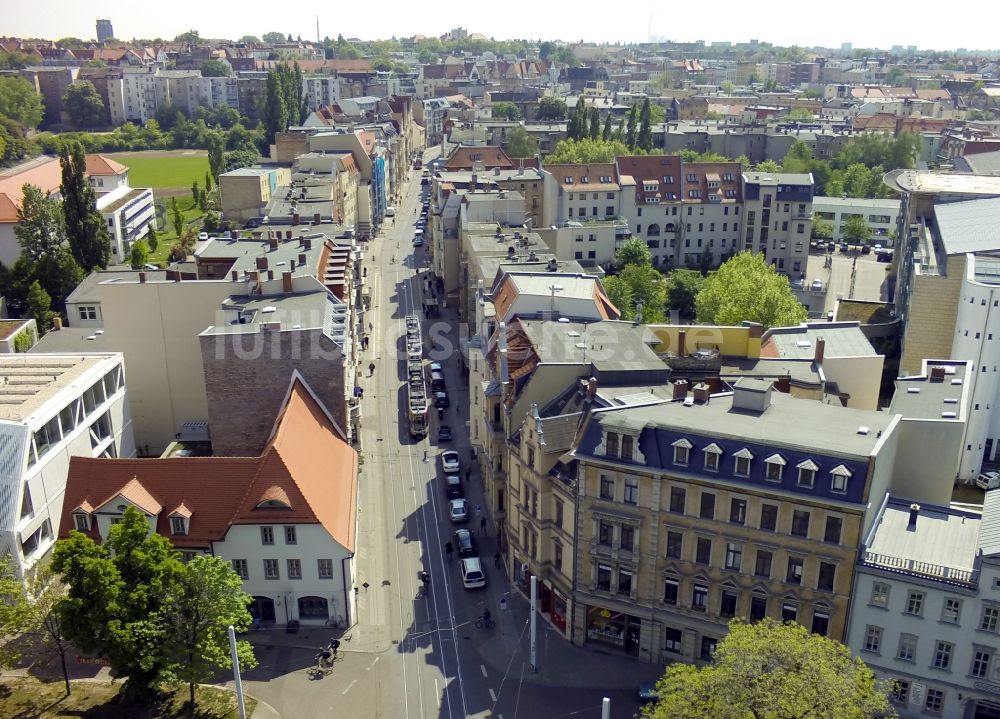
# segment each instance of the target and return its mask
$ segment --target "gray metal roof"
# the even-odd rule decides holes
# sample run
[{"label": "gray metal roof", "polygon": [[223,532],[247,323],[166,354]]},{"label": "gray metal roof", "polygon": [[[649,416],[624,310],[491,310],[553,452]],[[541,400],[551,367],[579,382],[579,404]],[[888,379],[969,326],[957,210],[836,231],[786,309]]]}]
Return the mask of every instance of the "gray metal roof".
[{"label": "gray metal roof", "polygon": [[934,205],[939,235],[946,254],[950,255],[990,251],[1000,249],[1000,224],[997,220],[1000,215],[1000,197]]},{"label": "gray metal roof", "polygon": [[993,151],[952,158],[957,171],[970,172],[977,175],[1000,175],[1000,151]]},{"label": "gray metal roof", "polygon": [[541,420],[546,452],[563,452],[571,448],[576,435],[582,413],[576,413],[545,418]]}]

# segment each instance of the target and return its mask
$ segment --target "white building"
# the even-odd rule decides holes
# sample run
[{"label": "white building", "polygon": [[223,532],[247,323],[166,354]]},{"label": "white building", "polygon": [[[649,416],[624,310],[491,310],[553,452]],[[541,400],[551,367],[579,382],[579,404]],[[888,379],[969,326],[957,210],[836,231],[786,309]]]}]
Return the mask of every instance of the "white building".
[{"label": "white building", "polygon": [[863,543],[856,572],[847,645],[870,666],[878,678],[892,681],[891,701],[903,718],[935,716],[974,719],[1000,716],[1000,594],[1000,491],[988,491],[982,515],[945,506],[915,504],[911,500],[886,495],[872,529]]},{"label": "white building", "polygon": [[205,552],[226,559],[243,579],[243,590],[252,597],[251,614],[264,623],[325,625],[330,618],[353,623],[356,619],[354,597],[357,520],[357,454],[340,435],[328,411],[296,372],[267,446],[259,457],[175,457],[142,460],[74,459],[70,465],[61,536],[76,528],[98,541],[106,540],[111,524],[131,506],[145,514],[153,530],[168,538],[188,558]]},{"label": "white building", "polygon": [[91,354],[62,354],[0,355],[0,374],[4,378],[0,387],[0,556],[10,555],[17,575],[21,576],[47,554],[59,533],[70,457],[131,457],[135,451],[121,353]]},{"label": "white building", "polygon": [[896,227],[900,208],[900,200],[894,199],[843,198],[838,197],[814,196],[812,207],[815,217],[833,224],[833,241],[842,240],[847,220],[853,216],[861,216],[872,231],[871,244],[879,243],[885,246],[891,246],[890,235]]}]

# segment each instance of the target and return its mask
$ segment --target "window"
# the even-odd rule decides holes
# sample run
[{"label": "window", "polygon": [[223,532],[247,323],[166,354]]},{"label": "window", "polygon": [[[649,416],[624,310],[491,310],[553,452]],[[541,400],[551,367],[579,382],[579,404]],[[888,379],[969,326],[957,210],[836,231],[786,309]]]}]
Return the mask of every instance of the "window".
[{"label": "window", "polygon": [[778,505],[762,504],[761,508],[760,529],[768,531],[775,531],[776,527],[778,512]]},{"label": "window", "polygon": [[635,541],[635,527],[624,525],[620,527],[620,540],[619,544],[621,549],[631,551],[634,549]]},{"label": "window", "polygon": [[682,631],[679,629],[671,627],[666,627],[665,634],[665,650],[674,653],[681,653],[682,647]]},{"label": "window", "polygon": [[264,559],[263,561],[264,565],[265,579],[272,580],[276,580],[280,578],[279,564],[277,559]]},{"label": "window", "polygon": [[817,586],[817,590],[828,591],[833,591],[835,582],[836,565],[828,562],[820,562]]},{"label": "window", "polygon": [[241,579],[245,580],[249,579],[248,564],[246,559],[232,559],[232,566],[233,570]]},{"label": "window", "polygon": [[958,624],[960,619],[961,605],[961,600],[956,598],[946,598],[943,606],[941,620],[944,622]]},{"label": "window", "polygon": [[730,518],[730,522],[741,525],[745,524],[747,503],[745,499],[731,498]]},{"label": "window", "polygon": [[96,306],[84,306],[82,305],[78,307],[79,316],[80,320],[97,320]]},{"label": "window", "polygon": [[707,661],[713,659],[717,644],[717,639],[703,636],[701,643],[701,649],[700,658]]},{"label": "window", "polygon": [[944,693],[942,690],[932,689],[928,689],[927,692],[925,704],[925,708],[928,712],[939,713],[941,712],[943,704]]},{"label": "window", "polygon": [[789,583],[799,585],[801,582],[803,572],[804,560],[799,557],[789,557],[788,560],[786,574],[786,581]]},{"label": "window", "polygon": [[910,686],[910,682],[909,681],[897,679],[893,681],[890,700],[904,704],[908,703]]},{"label": "window", "polygon": [[938,640],[936,644],[932,667],[945,670],[949,669],[953,651],[953,643]]},{"label": "window", "polygon": [[605,591],[610,591],[611,585],[611,567],[606,565],[598,565],[597,578],[597,589]]},{"label": "window", "polygon": [[609,522],[601,520],[599,521],[598,544],[603,546],[612,547],[613,531],[614,525]]},{"label": "window", "polygon": [[737,606],[737,595],[735,592],[728,590],[722,590],[721,594],[720,609],[720,616],[725,617],[735,617]]},{"label": "window", "polygon": [[287,563],[288,579],[302,579],[301,566],[301,561],[298,559],[288,559]]},{"label": "window", "polygon": [[824,541],[833,544],[839,544],[842,532],[842,518],[833,516],[827,516],[824,534]]},{"label": "window", "polygon": [[332,559],[326,558],[322,558],[317,560],[318,575],[319,579],[333,579],[333,563]]},{"label": "window", "polygon": [[869,601],[869,605],[882,608],[886,608],[888,603],[890,584],[882,582],[873,582]]},{"label": "window", "polygon": [[696,611],[706,611],[708,600],[708,585],[694,584],[692,590],[692,609]]},{"label": "window", "polygon": [[718,471],[719,465],[719,459],[720,451],[717,445],[712,444],[704,450],[704,468],[709,471],[713,472]]},{"label": "window", "polygon": [[773,554],[770,550],[757,550],[755,561],[755,569],[754,574],[759,577],[770,578],[771,574]]},{"label": "window", "polygon": [[711,563],[712,540],[708,538],[703,538],[699,537],[697,540],[696,551],[696,562],[707,565]]},{"label": "window", "polygon": [[267,545],[274,545],[274,536],[273,527],[269,526],[263,526],[260,528],[261,534],[261,538],[262,544]]},{"label": "window", "polygon": [[702,491],[700,497],[700,517],[704,519],[714,519],[715,515],[715,495],[712,493]]},{"label": "window", "polygon": [[618,587],[617,594],[629,596],[631,594],[632,582],[632,572],[624,569],[619,569],[618,576]]},{"label": "window", "polygon": [[637,505],[639,501],[639,480],[636,478],[626,478],[625,481],[624,492],[624,496],[623,500],[626,504]]},{"label": "window", "polygon": [[829,628],[829,616],[828,612],[816,610],[813,615],[811,630],[812,633],[822,636],[827,636]]},{"label": "window", "polygon": [[863,649],[868,652],[879,653],[882,636],[882,629],[883,628],[871,625],[866,626]]},{"label": "window", "polygon": [[74,519],[75,527],[78,531],[85,532],[89,532],[90,528],[90,519],[89,515],[82,513],[74,513]]},{"label": "window", "polygon": [[672,605],[676,605],[678,600],[679,584],[678,580],[674,578],[666,578],[664,582],[664,603]]},{"label": "window", "polygon": [[974,653],[973,661],[971,666],[970,673],[973,677],[984,678],[988,676],[991,657],[991,651],[984,649],[977,649]]},{"label": "window", "polygon": [[621,459],[626,460],[632,460],[633,456],[633,448],[634,438],[630,435],[621,435]]},{"label": "window", "polygon": [[614,478],[602,474],[600,477],[600,499],[614,500]]},{"label": "window", "polygon": [[171,533],[175,535],[182,535],[186,534],[185,519],[182,517],[171,517],[170,519]]},{"label": "window", "polygon": [[992,632],[996,632],[1000,623],[1000,607],[987,605],[983,607],[983,611],[980,626],[981,630]]},{"label": "window", "polygon": [[759,621],[764,619],[767,614],[767,598],[765,597],[755,595],[751,597],[751,601],[749,617],[751,621]]},{"label": "window", "polygon": [[905,609],[905,613],[920,616],[922,615],[922,610],[924,598],[924,593],[913,590],[909,590]]},{"label": "window", "polygon": [[667,536],[666,557],[672,559],[682,559],[683,543],[683,534],[680,532],[668,531]]},{"label": "window", "polygon": [[732,570],[739,571],[741,567],[743,546],[737,543],[727,543],[726,547],[725,568]]},{"label": "window", "polygon": [[738,476],[748,477],[750,473],[750,467],[752,456],[747,449],[743,449],[735,454],[735,466],[734,473]]},{"label": "window", "polygon": [[619,458],[619,434],[612,432],[608,432],[606,436],[606,448],[605,453],[606,457]]},{"label": "window", "polygon": [[766,479],[772,481],[781,481],[783,469],[785,465],[785,461],[779,454],[775,454],[765,459],[766,469]]},{"label": "window", "polygon": [[686,496],[686,489],[679,487],[671,487],[670,494],[670,511],[674,513],[684,514],[685,510]]},{"label": "window", "polygon": [[689,461],[689,455],[692,445],[687,439],[681,439],[673,442],[674,452],[674,464],[683,466],[687,466]]},{"label": "window", "polygon": [[561,543],[556,539],[553,543],[553,564],[557,570],[562,570],[563,564],[563,548]]},{"label": "window", "polygon": [[797,481],[798,486],[809,488],[813,487],[815,483],[815,476],[819,466],[810,460],[807,460],[797,465],[798,472]]},{"label": "window", "polygon": [[798,606],[793,602],[786,601],[782,603],[781,618],[782,622],[793,622],[797,621]]},{"label": "window", "polygon": [[899,644],[897,652],[897,659],[905,661],[913,662],[916,654],[917,640],[917,635],[902,633],[900,635]]},{"label": "window", "polygon": [[807,537],[809,528],[810,512],[803,510],[794,510],[792,521],[791,534],[795,536]]},{"label": "window", "polygon": [[296,532],[296,527],[292,526],[284,526],[285,539],[285,543],[289,545],[294,545],[297,543]]}]

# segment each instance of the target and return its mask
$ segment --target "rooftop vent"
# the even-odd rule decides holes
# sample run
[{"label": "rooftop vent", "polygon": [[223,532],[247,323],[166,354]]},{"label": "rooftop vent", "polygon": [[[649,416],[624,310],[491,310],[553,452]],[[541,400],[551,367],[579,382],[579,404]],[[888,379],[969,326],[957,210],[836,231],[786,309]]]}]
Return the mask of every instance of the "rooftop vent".
[{"label": "rooftop vent", "polygon": [[956,404],[958,403],[958,399],[956,398],[946,398],[942,401],[946,404]]},{"label": "rooftop vent", "polygon": [[862,435],[868,435],[870,431],[870,428],[866,426],[859,426],[857,430],[857,434]]},{"label": "rooftop vent", "polygon": [[271,313],[275,312],[277,308],[274,306],[266,306],[261,309],[262,314],[263,313]]},{"label": "rooftop vent", "polygon": [[942,418],[947,419],[957,419],[957,413],[953,411],[944,411],[941,415]]},{"label": "rooftop vent", "polygon": [[909,387],[911,388],[907,388],[907,393],[912,394],[919,394],[920,392],[920,388],[916,387]]},{"label": "rooftop vent", "polygon": [[954,385],[962,385],[964,381],[960,378],[956,378],[951,380],[951,384]]}]

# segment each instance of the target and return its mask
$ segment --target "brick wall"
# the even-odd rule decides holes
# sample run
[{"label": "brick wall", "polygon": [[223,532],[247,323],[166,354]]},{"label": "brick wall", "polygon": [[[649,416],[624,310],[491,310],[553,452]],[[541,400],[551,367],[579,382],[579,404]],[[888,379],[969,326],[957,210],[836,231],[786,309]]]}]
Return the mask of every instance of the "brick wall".
[{"label": "brick wall", "polygon": [[956,325],[957,305],[961,288],[961,280],[965,273],[965,255],[952,255],[947,258],[947,275],[914,275],[900,366],[901,371],[910,374],[919,373],[923,359],[950,359]]},{"label": "brick wall", "polygon": [[218,456],[257,456],[269,438],[289,386],[293,371],[297,370],[324,404],[338,425],[347,432],[347,408],[344,393],[344,357],[338,346],[319,330],[287,331],[261,331],[251,334],[225,335],[207,335],[200,338],[208,404],[208,414],[214,454]]}]

